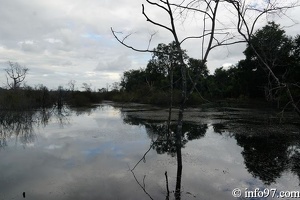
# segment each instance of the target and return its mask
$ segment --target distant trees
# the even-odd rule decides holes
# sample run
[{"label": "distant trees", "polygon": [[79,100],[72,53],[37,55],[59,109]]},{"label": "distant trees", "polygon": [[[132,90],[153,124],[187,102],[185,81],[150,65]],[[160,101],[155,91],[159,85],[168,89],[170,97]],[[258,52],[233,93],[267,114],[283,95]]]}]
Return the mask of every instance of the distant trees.
[{"label": "distant trees", "polygon": [[[294,101],[298,106],[300,94],[300,35],[293,38],[286,35],[279,25],[270,21],[267,25],[258,30],[253,34],[251,43],[257,53],[248,45],[244,52],[246,58],[240,61],[235,65],[228,68],[219,68],[215,70],[214,74],[209,75],[207,67],[201,60],[188,57],[183,49],[184,58],[187,63],[186,71],[187,73],[187,87],[190,88],[195,85],[195,91],[189,98],[188,103],[202,103],[201,98],[196,101],[193,100],[197,93],[201,94],[204,98],[212,100],[228,98],[248,98],[265,99],[276,102],[278,107],[284,108],[291,104],[290,99],[281,85],[279,88],[268,70],[258,57],[257,54],[264,56],[274,74],[280,82],[288,84],[293,95]],[[169,101],[168,96],[172,95],[168,91],[173,90],[175,96],[174,102],[179,104],[181,85],[181,70],[176,56],[177,52],[173,48],[174,42],[167,44],[159,44],[152,53],[152,57],[144,69],[131,70],[124,72],[120,86],[122,91],[131,93],[132,101],[148,103],[158,103],[167,105]]]},{"label": "distant trees", "polygon": [[6,73],[6,88],[4,89],[0,88],[0,110],[25,110],[36,109],[40,108],[43,109],[55,106],[60,109],[67,105],[70,106],[89,106],[95,103],[101,102],[106,94],[101,93],[92,91],[91,84],[85,83],[82,84],[82,88],[85,91],[79,91],[75,89],[76,80],[70,80],[68,84],[68,90],[60,86],[55,90],[50,90],[42,84],[38,84],[34,87],[26,86],[21,87],[24,82],[29,70],[27,67],[22,66],[16,62],[8,62],[8,67],[4,69]]},{"label": "distant trees", "polygon": [[14,89],[12,90],[18,89],[21,85],[21,84],[25,79],[29,69],[26,67],[20,65],[19,63],[15,62],[16,63],[12,62],[9,61],[8,64],[9,66],[5,69],[4,70],[6,71],[7,87],[10,89]]},{"label": "distant trees", "polygon": [[75,80],[70,80],[67,85],[68,85],[69,89],[69,91],[73,92],[75,90],[75,86],[76,82]]},{"label": "distant trees", "polygon": [[[135,101],[146,102],[142,100],[146,98],[149,100],[147,103],[155,103],[155,102],[166,105],[173,100],[172,98],[174,94],[176,98],[174,100],[177,104],[180,100],[181,80],[181,70],[180,63],[178,63],[178,53],[179,52],[175,51],[174,42],[172,42],[168,44],[160,44],[155,48],[151,58],[148,63],[146,67],[134,70],[125,71],[122,76],[120,85],[121,87],[121,91],[132,93]],[[187,83],[189,87],[193,87],[194,81],[202,84],[204,79],[208,77],[208,70],[206,65],[202,65],[201,60],[188,57],[184,49],[182,53],[187,64],[186,69],[188,78]],[[194,76],[199,73],[201,74],[197,81]],[[199,68],[200,63],[202,67]],[[152,101],[151,99],[156,100]]]},{"label": "distant trees", "polygon": [[91,87],[92,85],[84,82],[83,84],[82,82],[82,88],[87,92],[91,92],[92,91]]}]

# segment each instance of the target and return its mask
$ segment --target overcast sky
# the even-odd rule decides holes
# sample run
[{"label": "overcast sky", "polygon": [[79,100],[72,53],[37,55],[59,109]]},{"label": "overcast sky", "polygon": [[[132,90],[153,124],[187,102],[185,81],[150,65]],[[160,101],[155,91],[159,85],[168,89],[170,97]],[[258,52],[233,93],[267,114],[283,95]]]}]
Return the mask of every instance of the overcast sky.
[{"label": "overcast sky", "polygon": [[[141,4],[146,2],[142,0],[35,0],[0,0],[0,87],[4,87],[6,82],[4,70],[7,66],[7,61],[17,62],[29,68],[26,84],[33,86],[41,83],[51,89],[55,89],[60,85],[66,87],[70,80],[76,80],[76,86],[79,90],[84,82],[92,85],[92,89],[99,89],[119,80],[124,70],[135,69],[146,66],[147,62],[152,56],[148,53],[138,53],[128,49],[117,42],[111,33],[110,26],[118,31],[134,33],[128,42],[134,46],[147,49],[149,34],[158,31],[153,39],[151,48],[156,47],[159,42],[168,43],[172,41],[171,35],[165,31],[148,23],[141,13]],[[237,45],[229,48],[222,48],[214,50],[209,57],[208,66],[211,73],[217,68],[223,65],[234,64],[243,58],[244,45]],[[183,37],[196,30],[199,20],[194,16],[192,20],[186,20],[184,24],[178,20],[178,28],[179,36]],[[200,44],[194,41],[189,41],[183,45],[190,57],[199,58]],[[164,14],[146,4],[146,11],[152,19],[163,21],[167,24],[166,18]],[[285,28],[287,35],[293,35],[299,34],[300,24]],[[299,22],[300,16],[300,9],[297,8],[287,13],[295,22]],[[286,18],[273,18],[283,26],[291,26],[292,22]]]}]

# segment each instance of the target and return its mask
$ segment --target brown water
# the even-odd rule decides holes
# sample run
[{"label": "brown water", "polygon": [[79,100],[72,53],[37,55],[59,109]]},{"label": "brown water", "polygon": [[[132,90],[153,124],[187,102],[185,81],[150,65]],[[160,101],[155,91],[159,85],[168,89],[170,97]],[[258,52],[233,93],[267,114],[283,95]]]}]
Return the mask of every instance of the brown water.
[{"label": "brown water", "polygon": [[[172,139],[167,141],[164,134],[166,122],[162,120],[167,112],[163,109],[142,105],[134,106],[125,106],[105,103],[93,108],[72,110],[66,108],[60,111],[54,109],[43,111],[20,113],[13,112],[0,114],[0,199],[25,199],[37,200],[42,199],[158,199],[174,199],[174,192],[177,179],[176,176],[177,164],[175,143]],[[182,152],[183,168],[181,180],[181,199],[239,199],[232,196],[232,189],[241,188],[243,200],[245,190],[249,191],[257,188],[261,190],[274,188],[278,191],[300,191],[299,181],[300,173],[300,135],[298,126],[289,124],[281,125],[274,131],[275,126],[263,124],[238,123],[227,118],[219,119],[224,111],[206,112],[195,109],[188,111],[184,127]],[[151,150],[132,172],[131,170],[149,149],[152,144]],[[168,178],[169,196],[167,192],[165,171]],[[202,116],[197,118],[196,113]]]}]

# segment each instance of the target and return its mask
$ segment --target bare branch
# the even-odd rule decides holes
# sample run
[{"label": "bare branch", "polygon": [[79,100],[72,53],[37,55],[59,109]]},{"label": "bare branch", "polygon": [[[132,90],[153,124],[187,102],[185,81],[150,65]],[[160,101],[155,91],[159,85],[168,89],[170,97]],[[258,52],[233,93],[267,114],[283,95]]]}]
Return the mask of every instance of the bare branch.
[{"label": "bare branch", "polygon": [[145,186],[145,182],[144,181],[146,176],[144,176],[143,181],[143,185],[138,181],[136,177],[134,172],[131,170],[131,172],[133,175],[135,180],[142,189],[147,196],[152,200],[153,200],[153,199],[149,193],[147,191]]},{"label": "bare branch", "polygon": [[155,32],[151,34],[149,40],[147,50],[149,50],[150,45],[153,38],[153,36],[157,34],[157,32]]},{"label": "bare branch", "polygon": [[[14,63],[9,61],[8,63],[9,67],[5,69],[4,69],[6,73],[7,84],[8,88],[12,89],[16,89],[20,87],[21,83],[25,80],[27,73],[29,69],[18,64],[19,63]],[[12,79],[12,82],[9,82],[9,78]]]},{"label": "bare branch", "polygon": [[160,138],[159,136],[155,141],[153,141],[149,148],[144,154],[141,159],[137,162],[133,168],[129,170],[131,170],[133,172],[140,162],[143,161],[145,162],[146,156],[148,153],[153,147]]},{"label": "bare branch", "polygon": [[[133,46],[128,45],[123,41],[125,40],[121,40],[117,37],[116,33],[121,33],[119,32],[114,31],[112,27],[111,26],[111,31],[116,40],[124,46],[135,51],[140,52],[145,52],[143,53],[148,52],[155,52],[147,49],[143,49],[145,50],[142,49],[138,49],[133,47]],[[128,36],[127,37],[128,39]]]},{"label": "bare branch", "polygon": [[[145,12],[144,4],[142,4],[142,14],[145,16],[146,20],[155,25],[163,28],[170,31],[171,32],[172,32],[174,31],[170,28],[166,26],[159,23],[155,22],[149,18]],[[165,11],[166,9],[164,7],[163,7],[164,9]],[[169,13],[168,9],[167,12]],[[156,5],[156,3],[153,4]],[[162,6],[158,6],[161,7],[162,7]],[[148,0],[147,1],[148,3]]]},{"label": "bare branch", "polygon": [[184,12],[186,9],[186,11],[190,11],[199,12],[207,15],[207,17],[208,15],[211,20],[212,19],[214,18],[209,14],[207,12],[207,10],[203,10],[193,7],[192,6],[194,2],[194,1],[191,2],[185,6],[181,4],[183,4],[184,3],[178,4],[176,4],[170,3],[171,6],[174,6],[182,9],[184,10],[180,12]]}]

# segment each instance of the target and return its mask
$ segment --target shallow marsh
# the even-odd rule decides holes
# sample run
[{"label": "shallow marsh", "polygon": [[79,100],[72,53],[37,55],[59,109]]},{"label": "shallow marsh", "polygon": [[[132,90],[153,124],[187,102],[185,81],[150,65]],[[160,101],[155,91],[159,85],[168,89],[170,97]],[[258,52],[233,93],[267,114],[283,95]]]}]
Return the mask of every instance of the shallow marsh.
[{"label": "shallow marsh", "polygon": [[[167,145],[163,133],[168,114],[167,109],[148,105],[136,104],[116,104],[109,101],[91,108],[85,109],[46,110],[27,113],[19,113],[1,114],[0,127],[1,134],[0,165],[0,199],[23,199],[23,191],[28,199],[158,199],[174,198],[177,164],[172,141]],[[275,116],[267,110],[258,110],[245,108],[221,107],[219,108],[188,108],[185,114],[182,153],[183,165],[181,195],[181,199],[237,199],[232,196],[232,189],[239,188],[243,190],[275,188],[279,191],[299,191],[300,164],[300,128],[295,120],[287,120],[282,124],[275,123]],[[152,145],[144,160],[138,164],[132,174],[131,170]],[[167,172],[170,195],[167,194],[165,172]],[[172,115],[174,129],[176,121],[176,108]]]}]

